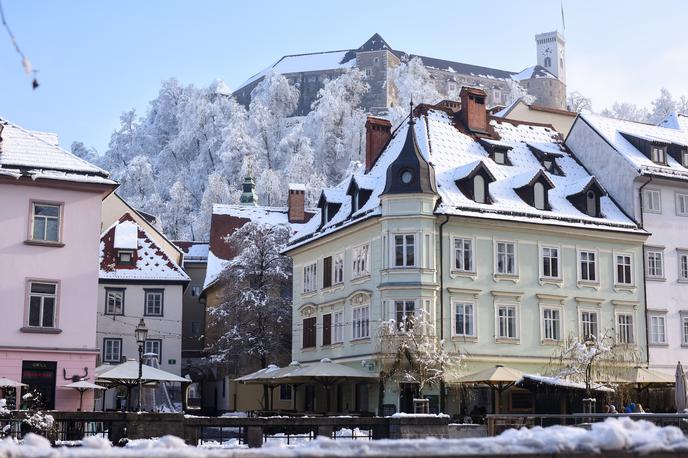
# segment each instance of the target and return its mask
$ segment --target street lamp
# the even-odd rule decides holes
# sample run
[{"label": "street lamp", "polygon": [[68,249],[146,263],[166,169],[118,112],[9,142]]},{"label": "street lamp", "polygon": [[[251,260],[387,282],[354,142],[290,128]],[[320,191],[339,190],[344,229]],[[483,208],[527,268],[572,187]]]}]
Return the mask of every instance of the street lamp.
[{"label": "street lamp", "polygon": [[134,332],[136,341],[138,345],[139,361],[138,384],[138,396],[137,411],[141,412],[142,386],[142,374],[143,354],[144,346],[147,336],[148,330],[142,317],[140,321],[136,327]]}]

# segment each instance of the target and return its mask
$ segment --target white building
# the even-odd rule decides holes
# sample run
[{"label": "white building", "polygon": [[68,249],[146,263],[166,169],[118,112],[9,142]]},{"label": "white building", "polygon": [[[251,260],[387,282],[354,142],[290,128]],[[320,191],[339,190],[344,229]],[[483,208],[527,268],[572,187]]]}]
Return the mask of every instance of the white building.
[{"label": "white building", "polygon": [[651,234],[644,249],[644,269],[647,299],[649,358],[651,367],[673,373],[676,363],[688,357],[688,237],[685,232],[688,221],[688,119],[682,115],[672,115],[662,123],[663,127],[587,114],[582,114],[576,119],[566,140],[566,144],[582,162],[598,179],[625,212],[636,220]]}]

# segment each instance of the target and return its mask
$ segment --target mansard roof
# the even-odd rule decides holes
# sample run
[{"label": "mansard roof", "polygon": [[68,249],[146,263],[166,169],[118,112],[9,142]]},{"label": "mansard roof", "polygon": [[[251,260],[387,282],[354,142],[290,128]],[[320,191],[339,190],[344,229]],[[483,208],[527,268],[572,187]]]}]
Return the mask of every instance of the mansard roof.
[{"label": "mansard roof", "polygon": [[[578,210],[567,198],[571,194],[578,192],[593,178],[563,145],[560,134],[548,126],[491,117],[489,121],[493,137],[488,140],[510,147],[509,154],[511,165],[500,165],[493,161],[478,137],[462,129],[456,114],[436,106],[421,105],[417,110],[421,115],[412,126],[405,122],[396,130],[387,146],[366,176],[369,183],[374,183],[372,194],[365,204],[353,213],[349,198],[329,222],[320,228],[320,218],[314,218],[303,226],[292,238],[291,244],[295,247],[381,213],[380,198],[387,186],[389,166],[403,153],[412,130],[421,156],[434,169],[439,200],[435,213],[481,218],[572,227],[629,232],[641,232],[637,225],[606,195],[600,198],[601,217],[592,217]],[[469,198],[457,188],[456,180],[472,172],[481,163],[495,179],[489,186],[491,203],[478,203]],[[549,209],[540,211],[522,200],[515,189],[542,177],[553,187],[548,191]],[[549,174],[530,149],[532,145],[561,154],[556,161],[564,175]],[[348,176],[337,187],[343,190],[347,189],[353,177]]]}]

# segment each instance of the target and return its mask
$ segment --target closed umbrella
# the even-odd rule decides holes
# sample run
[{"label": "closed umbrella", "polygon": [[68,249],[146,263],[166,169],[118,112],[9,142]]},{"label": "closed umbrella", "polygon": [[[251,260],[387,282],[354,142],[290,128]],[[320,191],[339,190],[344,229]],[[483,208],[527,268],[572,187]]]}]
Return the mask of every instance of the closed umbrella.
[{"label": "closed umbrella", "polygon": [[677,412],[681,412],[688,407],[688,399],[686,389],[687,385],[686,376],[680,361],[679,360],[676,370],[675,379],[676,377],[675,390],[675,405]]}]

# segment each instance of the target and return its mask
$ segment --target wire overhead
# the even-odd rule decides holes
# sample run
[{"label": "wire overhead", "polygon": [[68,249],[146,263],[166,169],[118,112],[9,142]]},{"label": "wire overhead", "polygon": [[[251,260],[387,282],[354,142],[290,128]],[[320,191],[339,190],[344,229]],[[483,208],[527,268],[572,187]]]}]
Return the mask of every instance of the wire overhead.
[{"label": "wire overhead", "polygon": [[33,75],[32,84],[33,90],[37,89],[39,85],[36,75],[37,71],[33,70],[31,62],[28,58],[23,52],[19,46],[17,41],[8,24],[5,17],[3,6],[0,0],[0,19],[4,28],[5,28],[16,51],[20,56],[22,65],[24,70],[27,75]]}]

